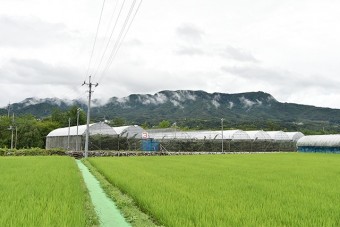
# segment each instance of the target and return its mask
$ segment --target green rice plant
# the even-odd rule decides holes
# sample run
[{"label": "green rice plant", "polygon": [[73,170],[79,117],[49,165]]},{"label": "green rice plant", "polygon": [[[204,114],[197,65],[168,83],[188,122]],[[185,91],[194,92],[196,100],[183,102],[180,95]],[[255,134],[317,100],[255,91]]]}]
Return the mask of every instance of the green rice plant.
[{"label": "green rice plant", "polygon": [[74,160],[69,157],[0,157],[0,226],[92,226],[98,223],[85,186],[83,182],[81,174],[78,169]]},{"label": "green rice plant", "polygon": [[225,155],[187,156],[108,158],[89,158],[90,163],[111,183],[125,193],[132,197],[141,209],[153,217],[160,223],[166,226],[295,226],[340,226],[340,155],[327,154],[276,153],[278,154],[247,154]]}]

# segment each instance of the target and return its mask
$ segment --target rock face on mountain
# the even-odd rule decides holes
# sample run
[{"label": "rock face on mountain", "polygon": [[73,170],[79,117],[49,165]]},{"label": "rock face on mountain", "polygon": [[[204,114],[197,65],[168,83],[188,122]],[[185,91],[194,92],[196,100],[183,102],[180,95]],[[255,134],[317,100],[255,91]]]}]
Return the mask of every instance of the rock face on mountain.
[{"label": "rock face on mountain", "polygon": [[[105,104],[100,105],[98,100],[93,101],[96,103],[92,110],[92,117],[98,119],[107,118],[105,119],[120,118],[124,118],[132,123],[139,124],[146,122],[155,123],[165,119],[175,122],[182,122],[187,121],[189,125],[192,120],[203,122],[208,121],[218,123],[222,117],[227,121],[242,124],[242,122],[259,122],[272,121],[285,122],[298,125],[308,122],[326,122],[332,124],[338,124],[340,121],[340,110],[288,103],[282,103],[277,101],[272,95],[262,92],[253,92],[233,94],[219,93],[209,93],[202,91],[181,90],[177,91],[170,91],[166,90],[153,94],[134,94],[121,98],[113,97]],[[32,114],[38,117],[44,117],[49,115],[54,108],[66,109],[73,105],[76,105],[86,109],[85,102],[78,100],[69,101],[55,98],[49,99],[41,99],[29,98],[19,103],[12,104],[11,110],[17,114]],[[1,113],[7,112],[2,108]]]}]

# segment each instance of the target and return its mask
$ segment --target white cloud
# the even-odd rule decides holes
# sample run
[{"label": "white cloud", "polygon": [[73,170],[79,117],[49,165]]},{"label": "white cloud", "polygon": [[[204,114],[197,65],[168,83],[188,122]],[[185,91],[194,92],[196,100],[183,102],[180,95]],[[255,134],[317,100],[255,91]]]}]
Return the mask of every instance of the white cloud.
[{"label": "white cloud", "polygon": [[[272,94],[278,101],[310,104],[319,106],[340,107],[338,93],[340,67],[337,60],[340,56],[340,44],[338,40],[340,29],[337,23],[340,19],[340,2],[331,0],[271,1],[263,0],[253,1],[249,0],[233,1],[181,0],[144,1],[136,18],[107,75],[96,75],[93,81],[100,82],[94,93],[94,98],[106,100],[113,96],[123,97],[133,93],[151,94],[163,90],[204,90],[210,92],[234,93],[261,90]],[[13,1],[5,0],[0,3],[0,76],[2,80],[0,87],[7,97],[0,99],[0,105],[6,105],[9,99],[18,102],[28,97],[36,96],[42,98],[53,97],[74,99],[80,97],[86,97],[86,88],[80,86],[84,79],[90,56],[102,2],[87,0],[51,0],[47,1],[39,0]],[[98,64],[107,31],[108,20],[115,2],[107,2],[94,58],[93,64]],[[163,98],[159,97],[145,102],[156,103],[162,102]],[[180,100],[173,98],[174,104],[180,105]],[[182,99],[190,99],[190,95],[181,95]],[[126,0],[127,6],[133,2]]]},{"label": "white cloud", "polygon": [[246,97],[243,97],[239,98],[239,99],[244,108],[251,108],[257,103],[250,100],[245,98]]}]

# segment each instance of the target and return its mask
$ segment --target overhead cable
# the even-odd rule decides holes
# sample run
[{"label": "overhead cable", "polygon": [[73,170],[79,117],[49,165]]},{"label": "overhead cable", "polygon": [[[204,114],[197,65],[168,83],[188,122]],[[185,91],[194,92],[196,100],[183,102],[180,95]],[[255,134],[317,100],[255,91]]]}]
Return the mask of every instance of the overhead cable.
[{"label": "overhead cable", "polygon": [[85,79],[87,78],[89,73],[92,62],[94,52],[97,40],[99,28],[100,27],[103,11],[104,11],[105,3],[106,0],[103,0],[103,2],[100,15],[99,21],[97,27],[95,38],[92,50],[90,57],[90,58],[87,70],[85,77]]},{"label": "overhead cable", "polygon": [[[121,41],[116,49],[116,50],[110,63],[108,67],[109,68],[116,56],[125,39],[126,36],[129,31],[132,24],[141,5],[143,1],[144,0],[141,0],[138,5],[136,10],[125,32]],[[101,76],[99,80],[100,81],[101,81],[104,75],[107,72],[108,68]]]},{"label": "overhead cable", "polygon": [[115,30],[118,22],[126,0],[124,0],[121,6],[117,17],[113,28],[111,31],[111,32],[110,36],[103,53],[101,57],[100,61],[94,72],[94,77],[96,76],[101,65],[105,56],[107,50],[110,43]]},{"label": "overhead cable", "polygon": [[[107,71],[112,63],[113,60],[115,56],[118,49],[118,47],[122,41],[123,34],[126,35],[125,31],[127,31],[125,29],[128,23],[134,8],[135,4],[136,4],[136,0],[134,0],[131,6],[127,16],[124,22],[122,29],[121,29],[117,39],[112,50],[110,54],[110,56],[102,72],[100,79],[101,80],[103,76]],[[140,3],[136,11],[136,13],[138,9],[140,5]]]}]

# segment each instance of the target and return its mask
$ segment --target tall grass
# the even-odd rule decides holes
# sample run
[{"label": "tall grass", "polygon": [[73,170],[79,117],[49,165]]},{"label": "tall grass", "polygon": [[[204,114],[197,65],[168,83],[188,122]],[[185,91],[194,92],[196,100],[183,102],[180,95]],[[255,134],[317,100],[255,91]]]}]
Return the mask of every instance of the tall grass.
[{"label": "tall grass", "polygon": [[204,156],[149,157],[113,158],[91,158],[89,162],[113,184],[135,199],[141,209],[155,217],[158,221],[166,226],[286,226],[340,226],[340,155],[312,154],[292,154],[259,154]]},{"label": "tall grass", "polygon": [[69,157],[0,157],[0,226],[90,226],[97,223],[95,219],[90,219],[86,216],[92,215],[91,206],[88,202],[87,192],[78,169],[73,159]]}]

